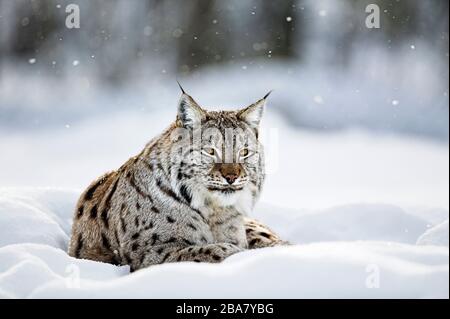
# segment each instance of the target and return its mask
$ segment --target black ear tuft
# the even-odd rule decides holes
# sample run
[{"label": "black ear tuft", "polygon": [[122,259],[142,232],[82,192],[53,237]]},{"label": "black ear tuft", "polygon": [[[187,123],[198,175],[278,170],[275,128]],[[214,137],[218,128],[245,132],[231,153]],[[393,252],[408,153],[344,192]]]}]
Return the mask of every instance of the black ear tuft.
[{"label": "black ear tuft", "polygon": [[270,96],[273,91],[274,90],[270,90],[263,98],[265,100]]},{"label": "black ear tuft", "polygon": [[186,93],[185,91],[178,80],[176,80],[179,86],[179,87],[183,94],[187,94]]}]

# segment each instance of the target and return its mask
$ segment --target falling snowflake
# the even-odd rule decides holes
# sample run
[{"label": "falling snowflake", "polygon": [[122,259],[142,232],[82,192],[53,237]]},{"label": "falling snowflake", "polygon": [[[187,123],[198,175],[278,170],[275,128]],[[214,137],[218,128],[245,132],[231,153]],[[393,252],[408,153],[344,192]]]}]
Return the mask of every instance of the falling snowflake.
[{"label": "falling snowflake", "polygon": [[143,31],[145,36],[147,36],[147,37],[151,35],[153,32],[153,30],[151,26],[146,26]]},{"label": "falling snowflake", "polygon": [[36,58],[31,58],[28,60],[29,64],[33,64],[36,63]]},{"label": "falling snowflake", "polygon": [[392,100],[392,104],[393,106],[397,106],[401,103],[397,100]]},{"label": "falling snowflake", "polygon": [[172,34],[174,36],[172,37],[179,38],[183,35],[183,31],[179,28],[178,28],[174,30]]},{"label": "falling snowflake", "polygon": [[413,50],[415,50],[416,46],[415,48],[415,45],[411,45],[410,48]]},{"label": "falling snowflake", "polygon": [[322,96],[318,95],[316,95],[315,97],[314,95],[313,101],[317,104],[323,104],[324,102],[324,100]]},{"label": "falling snowflake", "polygon": [[72,63],[72,65],[76,67],[77,66],[78,66],[80,62],[78,60],[74,60]]},{"label": "falling snowflake", "polygon": [[318,14],[319,14],[320,17],[326,17],[327,15],[327,11],[325,10],[320,10]]},{"label": "falling snowflake", "polygon": [[268,44],[266,42],[262,42],[260,43],[254,43],[252,46],[255,51],[267,50],[266,49],[268,48]]},{"label": "falling snowflake", "polygon": [[291,22],[293,20],[292,17],[288,16],[287,18],[286,16],[286,21],[289,22]]},{"label": "falling snowflake", "polygon": [[25,27],[26,26],[30,23],[30,21],[28,17],[26,17],[21,20],[21,25]]}]

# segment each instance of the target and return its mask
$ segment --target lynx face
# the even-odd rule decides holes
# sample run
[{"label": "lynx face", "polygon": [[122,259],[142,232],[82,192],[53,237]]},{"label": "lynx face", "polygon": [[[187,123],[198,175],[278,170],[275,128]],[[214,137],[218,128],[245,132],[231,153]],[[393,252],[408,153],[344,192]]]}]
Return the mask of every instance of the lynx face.
[{"label": "lynx face", "polygon": [[253,197],[260,189],[264,176],[264,157],[262,145],[258,142],[259,126],[265,102],[265,98],[246,108],[236,111],[207,111],[200,107],[190,96],[183,94],[179,105],[177,125],[182,129],[190,131],[188,141],[192,143],[192,147],[183,147],[189,151],[181,152],[179,169],[184,178],[184,184],[189,179],[189,188],[216,199],[224,205],[233,205],[243,196]]},{"label": "lynx face", "polygon": [[249,183],[252,174],[263,174],[259,171],[260,151],[260,147],[257,142],[255,132],[245,123],[238,119],[234,122],[230,121],[224,124],[222,116],[234,117],[230,114],[225,115],[221,114],[218,119],[212,119],[205,123],[206,131],[203,135],[202,144],[202,167],[204,174],[204,184],[209,191],[227,194],[242,190]]}]

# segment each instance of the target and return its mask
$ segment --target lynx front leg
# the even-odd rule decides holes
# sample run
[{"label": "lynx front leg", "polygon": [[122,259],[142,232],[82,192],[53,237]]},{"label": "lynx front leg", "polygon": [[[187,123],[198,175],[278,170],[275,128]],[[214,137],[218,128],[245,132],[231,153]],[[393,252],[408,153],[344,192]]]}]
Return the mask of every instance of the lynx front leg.
[{"label": "lynx front leg", "polygon": [[186,261],[201,262],[217,263],[234,254],[242,251],[242,249],[232,244],[226,243],[219,243],[215,244],[197,245],[185,247],[164,246],[164,245],[152,247],[140,260],[132,269],[134,270],[144,268],[152,265],[165,263]]},{"label": "lynx front leg", "polygon": [[233,244],[225,243],[218,243],[216,244],[211,244],[199,246],[192,246],[175,251],[167,258],[166,262],[176,262],[185,261],[204,262],[217,263],[222,261],[226,258],[234,254],[242,251],[242,249],[237,246]]},{"label": "lynx front leg", "polygon": [[258,248],[271,247],[281,245],[290,245],[290,243],[281,239],[278,235],[266,226],[259,222],[253,219],[245,218],[245,227],[248,244],[249,249],[254,249]]}]

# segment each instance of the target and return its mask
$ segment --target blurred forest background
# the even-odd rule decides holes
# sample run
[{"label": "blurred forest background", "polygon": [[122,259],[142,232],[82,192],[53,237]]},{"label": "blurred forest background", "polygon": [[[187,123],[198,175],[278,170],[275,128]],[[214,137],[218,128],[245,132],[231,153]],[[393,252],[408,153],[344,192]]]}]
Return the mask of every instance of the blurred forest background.
[{"label": "blurred forest background", "polygon": [[[126,109],[149,112],[157,108],[173,108],[179,93],[174,80],[178,77],[193,96],[210,104],[242,105],[259,97],[270,89],[275,89],[272,105],[295,126],[317,130],[335,130],[354,127],[382,132],[396,132],[448,142],[448,91],[449,81],[448,58],[448,18],[449,2],[445,0],[288,0],[278,1],[256,0],[142,0],[138,1],[116,0],[0,0],[0,128],[8,132],[64,125],[96,114]],[[81,29],[67,29],[65,7],[70,3],[79,4],[81,12]],[[365,7],[371,3],[378,4],[381,10],[381,29],[367,29]]]}]

